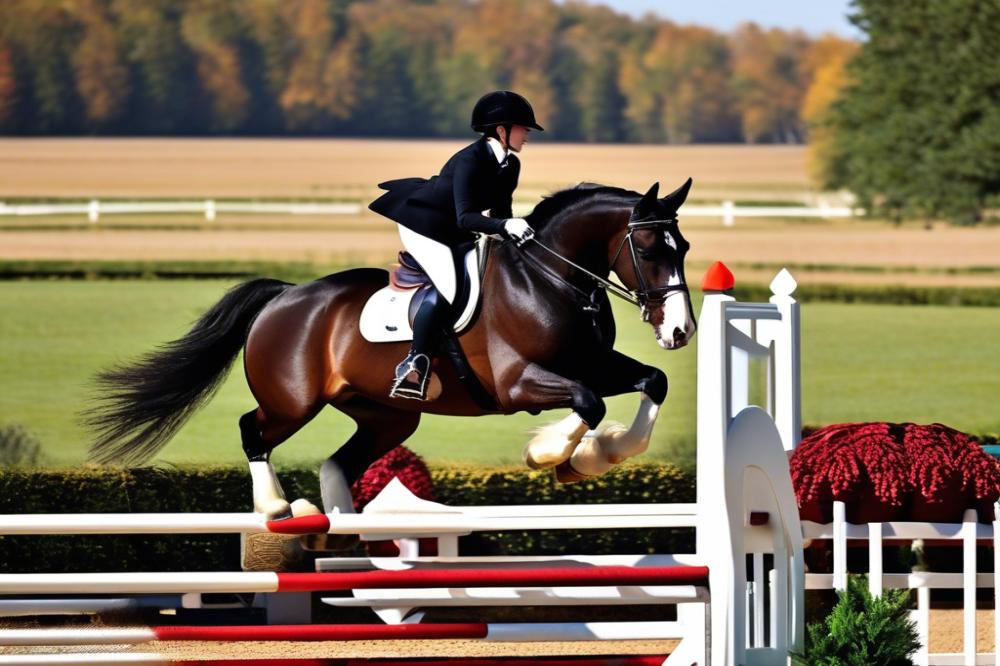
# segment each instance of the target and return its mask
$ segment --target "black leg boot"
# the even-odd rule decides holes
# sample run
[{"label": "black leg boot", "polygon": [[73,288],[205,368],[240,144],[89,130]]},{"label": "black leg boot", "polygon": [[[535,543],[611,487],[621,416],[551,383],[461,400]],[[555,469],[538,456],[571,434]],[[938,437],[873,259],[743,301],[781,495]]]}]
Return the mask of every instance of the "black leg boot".
[{"label": "black leg boot", "polygon": [[400,364],[396,367],[394,380],[389,393],[390,397],[400,397],[421,400],[426,400],[427,384],[430,377],[431,360],[435,353],[441,330],[448,323],[451,310],[450,306],[435,290],[429,293],[421,304],[414,318],[414,335],[410,351]]}]

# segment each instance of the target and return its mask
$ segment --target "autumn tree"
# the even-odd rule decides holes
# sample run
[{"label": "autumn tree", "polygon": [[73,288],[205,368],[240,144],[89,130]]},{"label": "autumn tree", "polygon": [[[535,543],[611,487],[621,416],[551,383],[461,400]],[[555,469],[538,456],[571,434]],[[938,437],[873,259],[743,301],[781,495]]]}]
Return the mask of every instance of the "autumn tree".
[{"label": "autumn tree", "polygon": [[810,81],[804,97],[800,114],[808,130],[808,159],[810,174],[818,185],[832,179],[833,174],[827,170],[832,166],[833,135],[825,120],[828,109],[847,83],[847,64],[857,51],[857,43],[834,35],[825,35],[809,46],[803,66]]},{"label": "autumn tree", "polygon": [[131,93],[129,103],[129,121],[123,129],[127,131],[166,133],[175,132],[191,132],[200,128],[204,117],[195,70],[194,57],[181,32],[180,22],[181,16],[180,7],[169,0],[112,0],[111,12],[121,33],[127,61],[130,67]]},{"label": "autumn tree", "polygon": [[330,121],[348,119],[357,107],[359,82],[363,75],[359,52],[360,36],[349,32],[345,6],[340,3],[331,3],[324,0],[290,0],[287,4],[290,13],[289,22],[296,47],[290,59],[290,69],[285,88],[281,91],[280,102],[289,128],[295,130],[315,130],[329,127]]},{"label": "autumn tree", "polygon": [[711,141],[736,140],[740,137],[739,116],[736,100],[730,87],[731,71],[731,55],[725,38],[709,30],[692,26],[680,27],[667,23],[660,28],[644,60],[650,75],[650,84],[660,97],[658,105],[659,125],[665,141],[672,143],[686,143],[694,141]]},{"label": "autumn tree", "polygon": [[76,90],[83,102],[87,119],[96,127],[106,126],[117,119],[125,109],[129,91],[128,69],[124,61],[119,35],[108,13],[108,2],[101,0],[80,0],[72,6],[74,16],[82,28],[82,36],[72,55],[72,62],[75,78]]},{"label": "autumn tree", "polygon": [[804,91],[799,64],[808,46],[808,40],[804,34],[796,31],[788,32],[777,29],[764,30],[752,22],[736,30],[732,36],[733,70],[733,88],[738,100],[744,138],[751,143],[766,141],[790,143],[801,142],[805,135],[805,128],[799,115]]},{"label": "autumn tree", "polygon": [[13,55],[10,48],[0,46],[0,129],[12,126],[17,102],[17,84],[13,61]]},{"label": "autumn tree", "polygon": [[482,94],[496,88],[515,89],[530,99],[549,140],[639,141],[680,143],[706,141],[801,141],[805,135],[802,106],[806,89],[835,75],[812,61],[822,61],[823,46],[800,33],[746,26],[730,35],[695,26],[679,26],[651,14],[636,19],[600,5],[552,0],[119,0],[1,0],[0,5],[0,111],[4,132],[23,133],[279,134],[288,132],[343,135],[468,136],[470,108]]},{"label": "autumn tree", "polygon": [[200,89],[210,105],[212,129],[230,131],[239,127],[247,117],[250,95],[243,81],[240,50],[242,37],[246,30],[238,9],[242,3],[235,3],[231,0],[188,0],[181,21],[181,33],[194,54],[196,70]]}]

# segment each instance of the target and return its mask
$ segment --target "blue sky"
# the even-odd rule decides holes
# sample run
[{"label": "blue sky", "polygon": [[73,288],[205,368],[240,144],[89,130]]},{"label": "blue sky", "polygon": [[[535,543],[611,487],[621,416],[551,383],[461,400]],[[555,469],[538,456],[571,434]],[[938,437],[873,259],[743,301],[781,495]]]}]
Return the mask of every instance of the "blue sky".
[{"label": "blue sky", "polygon": [[850,0],[585,0],[592,4],[602,4],[637,17],[649,11],[678,23],[693,23],[712,27],[722,31],[728,31],[745,21],[753,21],[765,27],[798,28],[815,35],[825,32],[831,32],[847,37],[860,38],[861,34],[848,21],[846,16],[850,11]]}]

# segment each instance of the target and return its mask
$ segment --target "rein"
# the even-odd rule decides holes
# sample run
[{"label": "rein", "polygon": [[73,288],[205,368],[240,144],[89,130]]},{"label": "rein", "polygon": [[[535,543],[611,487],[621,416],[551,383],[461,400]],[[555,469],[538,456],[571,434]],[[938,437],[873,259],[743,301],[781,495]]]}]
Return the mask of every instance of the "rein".
[{"label": "rein", "polygon": [[544,273],[551,279],[569,288],[582,296],[589,303],[583,306],[585,310],[596,312],[599,308],[595,297],[597,292],[602,289],[642,309],[644,320],[646,316],[646,303],[663,300],[673,291],[689,291],[681,269],[682,279],[678,284],[652,288],[646,286],[639,268],[638,257],[631,234],[637,229],[660,228],[678,223],[676,219],[628,222],[627,230],[611,262],[611,267],[616,263],[627,241],[629,246],[635,274],[639,282],[639,288],[633,291],[628,289],[581,266],[543,243],[533,236],[526,242],[532,242],[564,263],[592,279],[597,285],[595,292],[589,294],[523,250],[524,243],[515,245],[521,252],[521,256],[528,260],[529,264]]}]

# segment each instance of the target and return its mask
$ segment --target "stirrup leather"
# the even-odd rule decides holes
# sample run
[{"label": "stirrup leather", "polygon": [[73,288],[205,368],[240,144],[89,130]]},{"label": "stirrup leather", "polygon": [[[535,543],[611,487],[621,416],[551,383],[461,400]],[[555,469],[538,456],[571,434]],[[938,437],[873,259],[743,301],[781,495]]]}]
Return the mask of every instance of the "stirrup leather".
[{"label": "stirrup leather", "polygon": [[[419,354],[408,355],[396,368],[395,377],[389,393],[392,398],[398,397],[422,400],[426,400],[427,385],[430,375],[431,361],[427,354]],[[422,370],[418,363],[422,358],[424,366]],[[413,374],[417,376],[413,379],[409,379]]]}]

